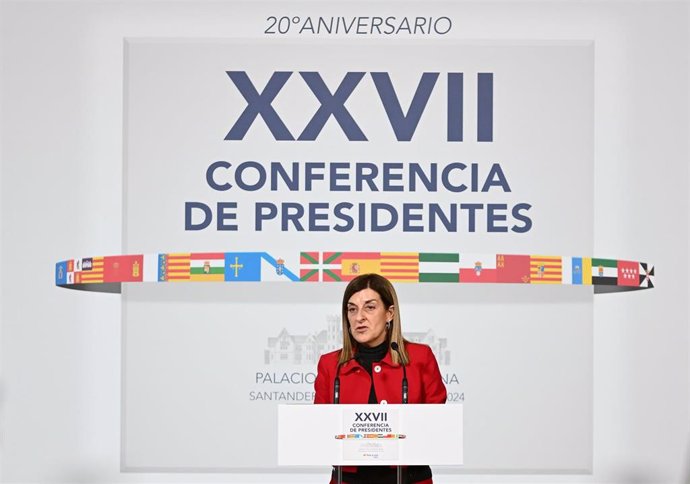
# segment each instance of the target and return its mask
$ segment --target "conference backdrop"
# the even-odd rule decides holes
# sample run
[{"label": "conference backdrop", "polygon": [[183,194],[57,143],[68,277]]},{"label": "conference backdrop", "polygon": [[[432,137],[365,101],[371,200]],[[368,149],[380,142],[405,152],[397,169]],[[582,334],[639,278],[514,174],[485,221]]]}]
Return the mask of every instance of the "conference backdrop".
[{"label": "conference backdrop", "polygon": [[[125,43],[125,121],[124,254],[162,254],[144,265],[155,281],[202,279],[208,283],[123,284],[123,468],[131,470],[249,470],[275,467],[276,404],[311,404],[318,355],[341,347],[340,299],[347,279],[373,270],[391,277],[399,293],[403,329],[408,339],[430,345],[439,362],[451,404],[464,404],[464,471],[588,471],[592,465],[592,286],[559,284],[580,256],[592,256],[593,170],[593,45],[585,42],[444,42],[442,31],[453,26],[447,18],[429,18],[419,28],[439,30],[432,40],[410,42],[394,39],[370,41],[127,39]],[[267,21],[266,29],[337,27],[342,20],[289,18]],[[560,256],[569,262],[547,270],[529,260],[548,260],[540,255]],[[420,20],[380,19],[398,29]],[[558,284],[532,284],[530,270],[539,270],[544,281]]]}]

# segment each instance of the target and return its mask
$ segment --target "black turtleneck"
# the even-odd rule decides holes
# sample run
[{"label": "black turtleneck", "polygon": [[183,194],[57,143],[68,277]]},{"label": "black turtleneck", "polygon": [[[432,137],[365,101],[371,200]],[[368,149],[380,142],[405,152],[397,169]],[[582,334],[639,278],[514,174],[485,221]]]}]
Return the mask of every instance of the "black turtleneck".
[{"label": "black turtleneck", "polygon": [[[373,483],[382,484],[393,484],[397,482],[397,472],[395,468],[390,466],[358,466],[355,472],[343,472],[346,482],[354,484],[369,484]],[[381,361],[386,355],[389,349],[389,343],[385,342],[380,345],[371,348],[359,345],[355,356],[356,361],[371,375],[373,363]],[[403,472],[403,482],[412,483],[429,480],[433,477],[429,466],[406,466]],[[372,382],[368,404],[374,404],[378,403],[373,382],[373,378],[371,378]],[[332,476],[332,483],[336,478],[336,472],[334,468]]]},{"label": "black turtleneck", "polygon": [[[363,368],[368,372],[371,377],[372,373],[372,367],[373,363],[381,361],[386,355],[388,351],[389,345],[387,341],[385,341],[376,347],[367,347],[362,345],[358,345],[356,359]],[[374,404],[378,403],[372,377],[372,384],[370,390],[368,404]]]}]

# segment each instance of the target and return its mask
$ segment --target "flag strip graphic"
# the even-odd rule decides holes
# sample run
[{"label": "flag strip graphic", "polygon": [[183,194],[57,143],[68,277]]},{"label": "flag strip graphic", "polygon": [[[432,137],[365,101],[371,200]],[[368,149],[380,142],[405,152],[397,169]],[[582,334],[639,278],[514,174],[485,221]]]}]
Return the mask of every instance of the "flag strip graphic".
[{"label": "flag strip graphic", "polygon": [[599,285],[617,285],[618,279],[618,261],[614,259],[610,259],[592,258],[592,283]]},{"label": "flag strip graphic", "polygon": [[143,259],[143,282],[154,282],[158,281],[158,254],[144,254]]},{"label": "flag strip graphic", "polygon": [[459,282],[459,254],[455,253],[419,253],[419,282],[440,282],[455,283]]},{"label": "flag strip graphic", "polygon": [[55,284],[60,287],[73,288],[83,284],[92,284],[95,291],[113,291],[110,283],[207,281],[212,282],[255,281],[316,282],[349,281],[362,274],[379,273],[394,282],[475,283],[516,283],[614,286],[626,289],[645,289],[654,287],[654,265],[643,262],[625,260],[571,256],[457,253],[447,252],[367,252],[299,251],[299,258],[267,252],[216,252],[137,254],[73,258],[57,262],[53,269]]},{"label": "flag strip graphic", "polygon": [[76,282],[81,284],[90,283],[104,283],[104,257],[90,257],[81,259],[81,270],[75,274]]},{"label": "flag strip graphic", "polygon": [[573,281],[573,258],[565,256],[562,259],[562,266],[561,283],[569,285],[571,284],[575,284]]},{"label": "flag strip graphic", "polygon": [[189,280],[194,281],[224,281],[225,275],[225,253],[194,253],[190,255],[190,275]]},{"label": "flag strip graphic", "polygon": [[190,280],[190,271],[191,253],[168,253],[167,256],[167,280],[172,282],[185,281]]},{"label": "flag strip graphic", "polygon": [[530,257],[530,282],[533,284],[560,284],[562,281],[562,258],[557,256],[544,256],[534,255]]},{"label": "flag strip graphic", "polygon": [[592,280],[592,258],[582,257],[582,285],[592,285],[593,281]]},{"label": "flag strip graphic", "polygon": [[409,282],[417,282],[419,274],[419,257],[418,253],[381,253],[380,274],[392,281]]},{"label": "flag strip graphic", "polygon": [[320,261],[320,252],[300,252],[300,274],[299,272],[300,281],[315,282],[320,282],[320,269],[319,265]]},{"label": "flag strip graphic", "polygon": [[261,280],[261,261],[263,252],[228,252],[224,254],[225,260],[225,282],[257,282]]},{"label": "flag strip graphic", "polygon": [[[264,252],[260,254],[264,261],[268,262],[268,264],[274,268],[276,276],[281,277],[287,278],[291,281],[298,281],[301,279],[298,276],[285,266],[285,261],[281,259],[277,259],[273,258],[269,253]],[[262,280],[264,279],[262,274]]]}]

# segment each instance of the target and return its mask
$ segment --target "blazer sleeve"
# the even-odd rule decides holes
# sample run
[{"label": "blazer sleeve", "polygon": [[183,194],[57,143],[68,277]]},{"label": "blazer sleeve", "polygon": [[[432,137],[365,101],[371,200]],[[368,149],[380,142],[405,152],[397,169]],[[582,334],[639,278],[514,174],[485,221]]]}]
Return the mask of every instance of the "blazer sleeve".
[{"label": "blazer sleeve", "polygon": [[447,396],[447,391],[442,379],[439,367],[436,359],[431,348],[426,347],[427,353],[424,358],[425,366],[423,373],[424,403],[435,404],[442,404],[446,402]]},{"label": "blazer sleeve", "polygon": [[322,355],[319,360],[317,368],[317,375],[314,384],[315,393],[314,404],[328,404],[332,403],[331,381],[331,377],[325,356],[326,355]]}]

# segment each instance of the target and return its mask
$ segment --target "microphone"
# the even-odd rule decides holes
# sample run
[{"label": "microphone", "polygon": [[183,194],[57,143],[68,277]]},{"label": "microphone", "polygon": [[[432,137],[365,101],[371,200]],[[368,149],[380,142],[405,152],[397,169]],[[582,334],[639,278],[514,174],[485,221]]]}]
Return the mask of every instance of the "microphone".
[{"label": "microphone", "polygon": [[402,403],[407,405],[408,401],[408,381],[406,375],[406,366],[402,362],[402,356],[399,349],[397,342],[392,342],[390,345],[391,349],[396,352],[399,356],[401,360],[401,365],[403,370],[402,389]]},{"label": "microphone", "polygon": [[334,386],[333,403],[335,404],[339,404],[340,396],[340,381],[339,374],[341,366],[339,362],[337,366],[336,375],[334,381]]}]

